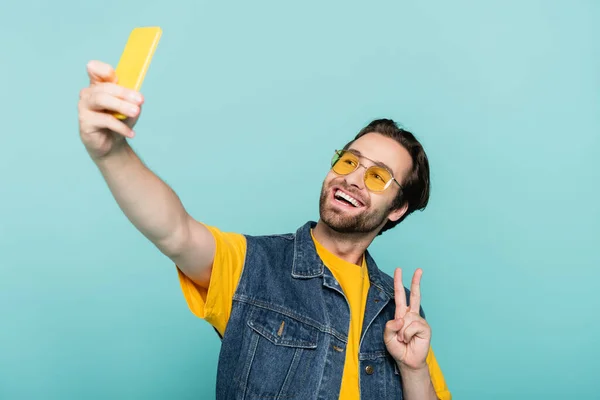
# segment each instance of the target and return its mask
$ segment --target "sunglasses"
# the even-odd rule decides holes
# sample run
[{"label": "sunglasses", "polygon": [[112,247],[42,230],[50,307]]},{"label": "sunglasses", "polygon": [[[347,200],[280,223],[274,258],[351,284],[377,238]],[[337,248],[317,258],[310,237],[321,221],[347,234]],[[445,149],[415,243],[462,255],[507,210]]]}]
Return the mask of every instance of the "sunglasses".
[{"label": "sunglasses", "polygon": [[400,183],[396,180],[388,169],[382,166],[375,165],[368,167],[361,164],[358,155],[348,150],[335,150],[335,152],[331,162],[331,165],[333,172],[339,175],[347,175],[357,170],[361,166],[366,169],[363,177],[366,188],[372,192],[379,193],[384,191],[394,182],[402,189]]}]

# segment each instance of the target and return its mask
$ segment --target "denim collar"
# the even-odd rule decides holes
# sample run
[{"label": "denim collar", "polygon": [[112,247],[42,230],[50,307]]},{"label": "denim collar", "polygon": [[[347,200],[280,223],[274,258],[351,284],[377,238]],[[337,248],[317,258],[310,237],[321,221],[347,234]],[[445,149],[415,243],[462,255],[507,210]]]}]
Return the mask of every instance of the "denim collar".
[{"label": "denim collar", "polygon": [[[294,250],[292,272],[292,277],[298,279],[309,279],[324,276],[325,267],[316,250],[315,245],[311,236],[311,230],[316,226],[316,222],[309,221],[297,230],[294,239]],[[394,297],[393,281],[391,285],[382,278],[379,269],[367,249],[365,256],[370,283],[377,287],[391,298]]]}]

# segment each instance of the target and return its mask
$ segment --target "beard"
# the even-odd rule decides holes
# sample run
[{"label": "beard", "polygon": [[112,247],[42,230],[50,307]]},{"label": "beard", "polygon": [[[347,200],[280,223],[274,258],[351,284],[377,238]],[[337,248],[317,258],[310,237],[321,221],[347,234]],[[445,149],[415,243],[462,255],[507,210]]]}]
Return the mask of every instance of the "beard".
[{"label": "beard", "polygon": [[[350,215],[342,210],[333,207],[328,203],[331,201],[329,188],[324,183],[321,192],[319,205],[320,217],[323,222],[334,231],[341,233],[371,233],[380,228],[388,218],[389,213],[392,211],[392,205],[379,209],[370,209],[370,202],[364,205],[362,213]],[[342,185],[337,185],[349,193],[353,192]]]}]

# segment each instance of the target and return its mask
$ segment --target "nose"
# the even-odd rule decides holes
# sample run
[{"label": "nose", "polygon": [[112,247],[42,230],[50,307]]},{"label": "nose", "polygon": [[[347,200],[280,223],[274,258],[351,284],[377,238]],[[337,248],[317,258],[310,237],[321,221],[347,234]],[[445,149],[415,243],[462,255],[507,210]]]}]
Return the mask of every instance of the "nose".
[{"label": "nose", "polygon": [[364,178],[363,180],[364,172],[364,168],[361,164],[358,168],[349,174],[345,176],[345,181],[349,184],[353,186],[354,186],[360,190],[364,189]]}]

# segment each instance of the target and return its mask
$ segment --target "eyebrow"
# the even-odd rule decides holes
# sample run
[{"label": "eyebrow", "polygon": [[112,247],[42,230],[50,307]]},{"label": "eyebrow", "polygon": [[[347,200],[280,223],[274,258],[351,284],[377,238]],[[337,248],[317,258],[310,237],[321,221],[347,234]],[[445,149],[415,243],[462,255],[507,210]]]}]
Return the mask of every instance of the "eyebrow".
[{"label": "eyebrow", "polygon": [[366,159],[372,162],[376,165],[384,168],[391,172],[393,176],[393,169],[392,169],[384,163],[383,162],[375,161],[369,158],[364,156],[360,151],[355,149],[349,148],[348,151],[349,151],[356,154],[356,155]]}]

